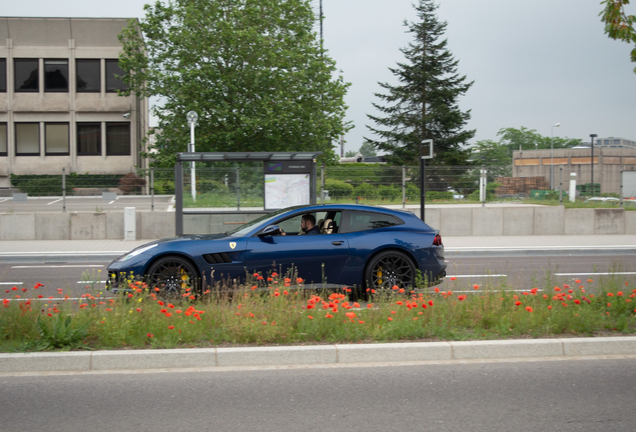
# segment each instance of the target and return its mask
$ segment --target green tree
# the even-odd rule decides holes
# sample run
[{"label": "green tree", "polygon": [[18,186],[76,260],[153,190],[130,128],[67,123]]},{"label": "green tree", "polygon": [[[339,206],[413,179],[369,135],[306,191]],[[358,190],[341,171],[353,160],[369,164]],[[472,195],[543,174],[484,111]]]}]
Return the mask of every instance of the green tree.
[{"label": "green tree", "polygon": [[361,147],[360,146],[359,153],[364,157],[372,157],[377,156],[377,151],[376,153],[375,149],[372,144],[368,142],[364,142]]},{"label": "green tree", "polygon": [[569,138],[544,136],[540,135],[535,129],[530,130],[522,126],[520,129],[512,128],[501,128],[497,134],[500,137],[499,144],[507,148],[510,161],[512,158],[512,152],[515,150],[526,150],[558,148],[570,148],[581,144],[583,140]]},{"label": "green tree", "polygon": [[346,152],[345,153],[345,157],[352,157],[356,156],[357,152],[353,151],[348,151]]},{"label": "green tree", "polygon": [[174,162],[176,152],[185,151],[189,140],[189,128],[185,114],[192,109],[199,114],[196,136],[196,151],[323,151],[322,162],[337,159],[331,143],[350,128],[344,120],[346,106],[343,99],[348,85],[341,76],[334,78],[336,71],[335,62],[323,52],[312,28],[315,19],[309,0],[170,0],[145,6],[146,17],[138,24],[133,20],[119,37],[123,47],[119,65],[127,72],[123,78],[131,87],[126,93],[157,97],[163,104],[154,109],[159,125],[153,157],[158,165],[171,166]]},{"label": "green tree", "polygon": [[[628,15],[625,11],[625,5],[629,4],[629,0],[604,0],[600,3],[604,5],[603,11],[599,14],[605,24],[605,32],[610,38],[623,41],[632,44],[636,44],[636,31],[633,26],[636,22],[636,17],[633,15]],[[636,62],[636,48],[633,48],[630,55],[632,62]],[[636,67],[634,71],[636,74]]]},{"label": "green tree", "polygon": [[386,159],[391,163],[397,165],[418,164],[419,156],[419,146],[423,140],[434,139],[436,157],[428,164],[437,165],[467,165],[470,151],[462,146],[475,135],[475,130],[463,130],[470,117],[470,111],[462,112],[458,106],[458,98],[466,93],[473,83],[466,81],[466,77],[457,74],[457,62],[447,47],[447,40],[442,38],[447,26],[446,22],[440,22],[435,14],[437,6],[433,0],[419,0],[415,7],[420,22],[404,22],[415,41],[401,50],[407,61],[389,69],[400,80],[398,85],[379,83],[387,94],[374,94],[386,105],[372,104],[375,108],[381,112],[383,116],[367,115],[377,125],[368,129],[380,138],[376,140],[365,138],[376,148],[387,152]]}]

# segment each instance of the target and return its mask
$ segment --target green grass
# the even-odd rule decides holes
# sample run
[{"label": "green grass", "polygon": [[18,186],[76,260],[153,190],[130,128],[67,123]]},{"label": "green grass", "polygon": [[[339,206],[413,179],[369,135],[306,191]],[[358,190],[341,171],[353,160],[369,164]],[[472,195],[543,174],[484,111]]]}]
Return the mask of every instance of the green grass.
[{"label": "green grass", "polygon": [[281,344],[346,343],[378,341],[500,339],[526,337],[553,337],[565,335],[589,336],[599,332],[632,333],[636,331],[636,292],[633,280],[613,275],[594,281],[553,287],[548,276],[545,286],[522,293],[512,291],[505,285],[459,286],[463,292],[459,294],[437,288],[403,292],[392,290],[368,294],[368,302],[355,303],[347,290],[317,292],[272,274],[271,280],[251,280],[246,286],[235,286],[231,292],[217,286],[196,299],[187,292],[180,299],[162,300],[138,282],[131,282],[137,291],[108,299],[90,289],[81,301],[23,301],[37,296],[37,290],[10,290],[0,310],[0,352],[82,349],[129,349]]}]

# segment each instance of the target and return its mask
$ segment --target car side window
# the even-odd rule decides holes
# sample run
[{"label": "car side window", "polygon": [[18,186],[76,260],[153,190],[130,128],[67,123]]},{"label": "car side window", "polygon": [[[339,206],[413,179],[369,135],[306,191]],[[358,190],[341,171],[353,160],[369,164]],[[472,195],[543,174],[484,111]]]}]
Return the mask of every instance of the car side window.
[{"label": "car side window", "polygon": [[403,224],[403,221],[393,216],[380,213],[361,211],[346,211],[343,217],[342,232],[356,232],[394,226]]}]

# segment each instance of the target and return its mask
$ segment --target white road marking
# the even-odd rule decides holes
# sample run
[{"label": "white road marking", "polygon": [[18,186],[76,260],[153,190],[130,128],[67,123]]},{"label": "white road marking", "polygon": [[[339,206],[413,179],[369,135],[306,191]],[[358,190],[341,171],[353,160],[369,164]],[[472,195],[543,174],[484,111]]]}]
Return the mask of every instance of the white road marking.
[{"label": "white road marking", "polygon": [[109,205],[115,202],[115,200],[112,201],[108,203]]},{"label": "white road marking", "polygon": [[3,202],[10,200],[8,199],[13,199],[11,198],[3,198],[5,199],[0,199],[0,203]]},{"label": "white road marking", "polygon": [[0,282],[0,285],[21,285],[25,282]]},{"label": "white road marking", "polygon": [[91,284],[106,283],[106,281],[77,281],[77,284]]},{"label": "white road marking", "polygon": [[488,274],[484,275],[458,275],[450,276],[448,275],[445,277],[449,279],[453,277],[456,278],[469,278],[488,277],[507,277],[507,275],[505,274]]},{"label": "white road marking", "polygon": [[606,272],[604,273],[556,273],[553,275],[558,276],[592,276],[601,275],[605,276],[610,275],[636,275],[636,272],[617,272],[609,273],[611,272]]},{"label": "white road marking", "polygon": [[50,205],[54,203],[58,202],[62,200],[62,198],[58,199],[49,203],[46,204],[49,205]]},{"label": "white road marking", "polygon": [[77,268],[98,267],[104,267],[104,265],[88,265],[84,264],[86,265],[31,265],[15,266],[11,266],[11,268]]},{"label": "white road marking", "polygon": [[[76,300],[80,301],[85,300],[89,300],[86,298],[71,298],[73,297],[65,298],[60,298],[56,297],[52,298],[45,297],[43,298],[21,298],[17,299],[11,298],[7,299],[7,300],[14,301],[52,301],[50,302],[57,301],[63,301]],[[112,297],[96,297],[95,300],[103,300],[111,298]],[[0,298],[0,301],[6,300],[5,299]]]}]

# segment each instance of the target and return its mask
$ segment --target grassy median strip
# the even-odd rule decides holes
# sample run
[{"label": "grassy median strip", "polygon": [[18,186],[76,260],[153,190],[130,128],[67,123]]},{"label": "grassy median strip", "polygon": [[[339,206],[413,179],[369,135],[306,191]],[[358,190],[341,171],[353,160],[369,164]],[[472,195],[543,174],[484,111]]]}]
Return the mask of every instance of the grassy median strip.
[{"label": "grassy median strip", "polygon": [[316,291],[304,285],[302,279],[280,277],[276,272],[266,276],[252,275],[247,285],[230,287],[218,285],[207,289],[196,298],[187,287],[178,298],[163,298],[140,281],[128,281],[131,292],[108,298],[90,286],[80,300],[74,300],[60,290],[62,300],[43,298],[39,284],[31,289],[14,287],[7,290],[0,308],[0,352],[19,352],[48,350],[174,348],[281,344],[285,345],[300,344],[377,342],[420,340],[470,340],[530,337],[535,338],[570,335],[587,336],[599,332],[636,333],[636,291],[633,277],[611,274],[595,280],[573,279],[570,284],[554,285],[548,277],[546,285],[519,292],[504,284],[461,285],[453,292],[436,287],[408,292],[398,288],[364,293],[365,300],[354,301],[348,288],[332,291]]}]

